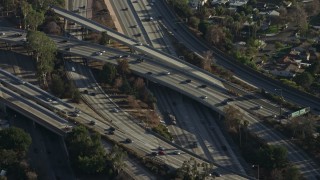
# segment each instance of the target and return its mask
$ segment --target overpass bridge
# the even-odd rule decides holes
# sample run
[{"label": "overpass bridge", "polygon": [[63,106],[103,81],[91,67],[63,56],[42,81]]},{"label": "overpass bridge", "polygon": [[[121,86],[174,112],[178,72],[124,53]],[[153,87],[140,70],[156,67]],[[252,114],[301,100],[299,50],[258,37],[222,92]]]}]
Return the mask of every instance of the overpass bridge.
[{"label": "overpass bridge", "polygon": [[70,132],[72,128],[67,121],[61,118],[57,115],[43,107],[34,102],[7,88],[1,85],[0,86],[0,103],[1,103],[5,106],[15,110],[16,111],[21,114],[39,124],[43,126],[53,132],[61,136],[65,136],[67,134],[66,133]]},{"label": "overpass bridge", "polygon": [[[223,113],[223,107],[226,106],[220,102],[231,97],[226,92],[226,90],[220,81],[211,77],[211,76],[204,77],[195,69],[186,69],[178,65],[172,64],[160,59],[148,59],[142,63],[136,63],[135,59],[140,56],[136,55],[131,55],[128,59],[131,68],[135,73],[153,81],[158,82],[168,87],[178,91],[196,100],[214,110]],[[266,141],[271,144],[283,145],[289,150],[289,160],[299,168],[304,176],[313,179],[320,172],[319,168],[313,160],[295,146],[288,142],[284,141],[282,136],[278,135],[276,131],[260,123],[257,118],[245,112],[245,116],[250,123],[249,130]],[[90,43],[74,40],[70,40],[66,43],[60,43],[67,38],[50,36],[56,43],[60,52],[69,54],[73,54],[91,59],[98,60],[110,63],[116,64],[114,55],[118,53],[123,55],[124,53],[119,51],[113,50],[109,48]],[[247,99],[244,97],[239,97],[233,104],[240,108],[247,109],[256,107],[257,99]],[[2,36],[0,39],[9,42],[21,44],[21,38],[12,39],[14,38]],[[111,50],[113,54],[109,54],[98,56],[94,55],[94,53],[103,50]],[[265,115],[269,115],[275,112],[270,112],[266,107],[258,111]],[[193,79],[191,83],[184,83],[187,78]],[[202,84],[207,84],[208,88],[198,88]],[[208,99],[200,99],[200,95],[207,95]],[[163,72],[167,72],[169,69],[171,73],[170,75],[164,75]],[[20,31],[10,29],[8,32],[13,33]],[[66,50],[66,48],[72,46],[72,51]],[[152,71],[152,76],[147,73]],[[306,162],[301,165],[300,161]]]},{"label": "overpass bridge", "polygon": [[[193,75],[198,77],[204,82],[211,84],[221,84],[220,82],[224,80],[212,74],[207,72],[202,69],[185,62],[176,57],[175,57],[146,45],[139,46],[139,42],[111,29],[89,19],[83,17],[70,11],[64,9],[59,7],[54,6],[50,6],[52,10],[60,16],[83,26],[93,31],[98,32],[107,32],[108,36],[124,44],[137,51],[148,55],[167,65]],[[255,77],[255,81],[261,84],[265,84],[269,85],[271,89],[279,88],[283,89],[283,97],[302,106],[307,107],[311,107],[311,109],[316,109],[320,107],[320,103],[319,98],[295,89],[291,87],[284,85],[274,80],[264,76],[250,69],[244,69],[241,64],[239,67],[244,75],[241,76]],[[218,57],[227,62],[232,63],[229,57],[218,51]],[[235,65],[236,64],[236,60],[231,59]]]}]

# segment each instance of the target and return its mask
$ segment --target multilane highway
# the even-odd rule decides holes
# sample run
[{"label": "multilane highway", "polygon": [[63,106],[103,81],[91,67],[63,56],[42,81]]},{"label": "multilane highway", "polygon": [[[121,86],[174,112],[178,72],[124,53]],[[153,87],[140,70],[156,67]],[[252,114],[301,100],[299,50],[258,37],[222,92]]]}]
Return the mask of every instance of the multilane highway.
[{"label": "multilane highway", "polygon": [[[221,103],[231,96],[228,93],[223,87],[222,83],[215,81],[208,83],[206,88],[199,87],[204,83],[200,78],[195,79],[194,75],[187,74],[177,68],[160,64],[158,60],[151,59],[147,59],[142,63],[137,63],[136,60],[137,56],[132,55],[128,59],[133,72],[150,80],[160,83],[184,94],[219,112],[223,112],[223,108],[225,104]],[[298,166],[305,177],[313,179],[319,172],[319,167],[301,150],[286,140],[275,131],[263,125],[259,121],[259,119],[251,115],[247,112],[243,111],[247,119],[250,120],[250,124],[249,129],[255,132],[260,137],[272,144],[280,144],[288,148],[289,154],[289,160]],[[57,45],[61,52],[70,53],[92,59],[100,60],[111,63],[116,64],[116,57],[106,57],[106,55],[96,56],[93,54],[98,51],[105,50],[109,53],[111,52],[124,54],[124,53],[104,47],[84,42],[70,40],[66,43],[61,43],[64,38],[58,37],[52,37],[57,43]],[[234,106],[245,109],[254,108],[258,105],[250,99],[246,99],[245,97],[236,97],[236,101],[232,102]],[[264,108],[257,110],[262,114],[272,116],[274,112]],[[20,42],[21,39],[14,39],[3,36],[0,39],[13,42]],[[6,31],[8,37],[18,31]],[[186,79],[190,79],[193,81],[189,83],[183,83]],[[71,46],[71,52],[67,51],[66,48]],[[203,95],[207,96],[207,99],[200,99]],[[147,72],[152,72],[152,74],[147,74]],[[170,74],[164,73],[170,71]],[[305,162],[302,164],[299,162]]]},{"label": "multilane highway", "polygon": [[[232,168],[236,171],[240,171],[245,173],[236,156],[231,148],[226,151],[220,148],[222,147],[229,146],[219,129],[215,129],[215,133],[211,133],[213,129],[208,129],[204,131],[204,124],[198,122],[200,118],[199,113],[193,108],[191,108],[187,111],[182,111],[189,105],[185,104],[180,106],[175,106],[175,108],[170,108],[170,103],[163,102],[167,98],[159,94],[157,97],[157,104],[167,104],[163,106],[163,112],[171,112],[175,114],[178,119],[178,123],[181,128],[177,127],[174,125],[169,126],[170,131],[174,137],[174,141],[180,143],[180,145],[189,150],[204,157],[214,161],[223,166]],[[175,54],[173,48],[170,48],[170,43],[161,28],[157,20],[153,20],[153,18],[157,17],[152,10],[152,5],[144,0],[138,1],[133,3],[123,0],[118,0],[114,1],[111,1],[115,10],[117,10],[117,21],[121,26],[124,33],[130,37],[132,36],[134,39],[139,38],[140,43],[145,39],[151,41],[150,45],[159,50],[167,52],[171,54]],[[189,145],[195,142],[199,142],[199,146],[197,148]],[[142,32],[139,37],[134,36],[137,30]],[[176,96],[172,96],[167,99],[177,99]],[[166,119],[166,113],[164,113],[163,119]],[[188,124],[188,126],[183,126],[184,124]],[[199,127],[197,128],[188,128],[190,127]],[[201,131],[195,130],[197,129],[201,129]],[[161,92],[165,94],[165,91]]]},{"label": "multilane highway", "polygon": [[[134,142],[130,144],[126,144],[127,147],[136,151],[139,153],[143,153],[151,158],[150,153],[153,151],[157,151],[159,144],[164,147],[167,155],[155,158],[160,162],[169,164],[176,168],[180,167],[183,162],[190,159],[190,155],[184,152],[180,155],[174,155],[174,151],[178,148],[172,146],[148,133],[139,127],[135,127],[135,128],[127,130],[128,129],[117,129],[115,135],[110,136],[117,141],[124,142],[126,138],[130,137]],[[21,97],[19,101],[27,98],[36,97],[37,101],[45,99],[50,106],[54,106],[56,109],[60,109],[64,111],[70,108],[69,112],[73,112],[74,108],[66,103],[58,99],[55,99],[56,102],[52,102],[47,100],[52,97],[51,95],[36,87],[23,81],[19,81],[3,71],[1,71],[2,79],[7,79],[6,82],[13,82],[19,84],[17,85],[12,84],[11,87],[23,94],[27,97]],[[96,121],[95,127],[99,132],[103,133],[107,133],[106,129],[108,129],[112,126],[106,121],[98,121],[95,119],[82,112],[78,117],[73,117],[84,123],[90,123],[90,121]],[[236,175],[229,172],[222,168],[213,167],[223,174],[224,178],[229,179],[243,179]],[[120,112],[118,115],[115,115],[119,121],[123,121],[126,115]],[[52,112],[44,112],[47,114],[52,114]],[[41,112],[38,112],[39,116],[41,116]],[[116,122],[115,125],[116,125],[121,122]],[[134,123],[130,126],[136,126]],[[14,86],[20,86],[18,88]],[[8,92],[12,91],[10,89]],[[197,160],[200,162],[202,160]],[[35,100],[35,98],[31,99]]]},{"label": "multilane highway", "polygon": [[[63,17],[70,20],[82,25],[94,31],[101,32],[107,32],[108,36],[126,45],[135,50],[148,55],[156,59],[160,62],[167,64],[169,66],[174,66],[179,69],[194,75],[201,78],[203,82],[216,81],[220,79],[211,74],[184,62],[183,62],[177,58],[155,49],[149,46],[145,45],[140,46],[138,41],[132,39],[120,33],[114,31],[97,23],[90,20],[84,18],[78,15],[64,9],[53,6],[51,8],[58,14]],[[302,106],[309,107],[313,109],[320,106],[320,100],[310,96],[302,93],[292,92],[287,91],[288,87],[283,87],[284,95],[283,93],[283,97]],[[242,73],[246,73],[247,78],[255,79],[256,81],[260,83],[257,87],[265,87],[267,83],[268,87],[267,90],[273,92],[275,88],[283,88],[278,84],[269,80],[265,80],[259,75],[254,74],[250,71],[246,70],[243,70]],[[219,51],[219,57],[224,59],[226,63],[231,64],[231,61],[227,58]],[[192,36],[186,39],[192,38],[196,39]],[[177,35],[184,34],[179,32]],[[270,88],[271,85],[273,88],[271,91]]]}]

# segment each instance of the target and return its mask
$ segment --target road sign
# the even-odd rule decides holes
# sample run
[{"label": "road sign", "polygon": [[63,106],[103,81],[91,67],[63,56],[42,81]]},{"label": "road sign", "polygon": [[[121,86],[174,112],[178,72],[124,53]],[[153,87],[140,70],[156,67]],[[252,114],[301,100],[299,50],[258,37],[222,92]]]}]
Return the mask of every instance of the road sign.
[{"label": "road sign", "polygon": [[306,107],[306,108],[301,109],[288,115],[288,118],[294,118],[305,114],[309,112],[310,111],[310,107]]}]

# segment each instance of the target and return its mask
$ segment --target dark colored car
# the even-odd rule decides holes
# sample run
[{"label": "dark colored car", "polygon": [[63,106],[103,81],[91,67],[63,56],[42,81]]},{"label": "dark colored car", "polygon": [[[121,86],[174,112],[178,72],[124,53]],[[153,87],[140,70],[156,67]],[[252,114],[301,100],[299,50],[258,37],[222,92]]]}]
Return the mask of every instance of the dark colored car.
[{"label": "dark colored car", "polygon": [[127,142],[125,143],[130,143],[134,142],[130,139],[128,137],[125,141]]},{"label": "dark colored car", "polygon": [[111,126],[109,129],[111,131],[115,131],[116,129],[115,128]]},{"label": "dark colored car", "polygon": [[161,155],[165,155],[165,152],[163,151],[159,151],[158,154]]},{"label": "dark colored car", "polygon": [[158,156],[158,153],[156,152],[152,152],[151,155],[154,156]]},{"label": "dark colored car", "polygon": [[221,174],[215,171],[214,170],[211,174],[216,177],[221,177]]},{"label": "dark colored car", "polygon": [[152,72],[148,72],[145,74],[152,75]]},{"label": "dark colored car", "polygon": [[192,82],[192,80],[188,79],[184,82],[188,83]]},{"label": "dark colored car", "polygon": [[206,85],[201,85],[198,87],[202,88],[206,88],[208,86]]},{"label": "dark colored car", "polygon": [[92,122],[91,120],[89,124],[91,125],[95,125],[96,123],[96,122],[92,120]]}]

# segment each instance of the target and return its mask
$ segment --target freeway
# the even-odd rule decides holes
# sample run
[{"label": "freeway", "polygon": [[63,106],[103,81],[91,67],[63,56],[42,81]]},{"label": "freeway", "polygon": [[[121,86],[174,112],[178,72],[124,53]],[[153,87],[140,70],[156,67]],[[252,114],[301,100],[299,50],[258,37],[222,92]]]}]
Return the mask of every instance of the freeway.
[{"label": "freeway", "polygon": [[[221,81],[219,84],[213,83],[207,84],[207,88],[201,88],[204,82],[199,78],[195,79],[195,76],[191,75],[172,67],[159,63],[158,60],[151,59],[147,59],[142,63],[137,63],[136,58],[140,56],[132,55],[128,59],[133,72],[146,78],[152,81],[160,83],[184,94],[207,106],[212,109],[222,113],[225,105],[223,102],[231,96],[227,92],[223,87]],[[282,136],[277,133],[276,131],[265,126],[260,123],[258,119],[248,112],[244,111],[245,117],[250,118],[250,124],[249,128],[255,131],[259,136],[269,143],[280,144],[286,147],[289,153],[288,157],[291,162],[299,167],[304,176],[310,179],[315,178],[319,174],[319,167],[300,149],[288,141],[284,141]],[[116,64],[114,53],[124,54],[124,53],[105,47],[85,42],[70,40],[66,43],[61,43],[64,38],[60,37],[52,37],[57,43],[60,52],[70,53],[90,59],[101,60],[110,63]],[[254,101],[243,96],[235,98],[237,99],[231,103],[233,105],[240,108],[241,110],[254,109],[257,105]],[[4,41],[15,43],[19,43],[23,37],[14,39],[10,38],[18,30],[10,30],[6,29],[6,36],[0,37]],[[255,110],[269,116],[269,115],[273,115],[274,112],[268,109],[264,108],[263,109]],[[95,56],[94,53],[102,50],[111,51],[101,56]],[[72,46],[72,51],[70,52],[65,49],[70,46]],[[191,79],[191,83],[185,83],[186,79]],[[207,99],[202,99],[201,96],[207,96]],[[167,74],[168,70],[172,73]],[[148,72],[152,72],[152,74],[146,73]],[[301,162],[305,162],[302,165]],[[107,58],[108,53],[110,53]]]},{"label": "freeway", "polygon": [[[123,32],[130,37],[136,33],[135,30],[139,29],[143,33],[139,36],[140,40],[144,38],[151,41],[150,45],[159,50],[174,54],[175,54],[173,48],[170,48],[170,43],[159,25],[158,21],[149,19],[150,17],[155,18],[156,16],[152,10],[152,6],[146,0],[137,1],[133,3],[123,0],[112,1],[114,9],[119,10],[117,20],[122,26]],[[221,135],[210,136],[212,130],[204,131],[194,131],[194,129],[184,128],[182,129],[178,127],[174,128],[172,132],[179,134],[173,134],[175,142],[179,142],[181,137],[185,140],[183,144],[179,144],[183,147],[210,160],[214,160],[217,163],[223,166],[232,168],[236,171],[245,172],[231,148],[227,152],[220,148],[228,144],[223,136]],[[165,106],[166,112],[172,112],[176,115],[180,114],[185,117],[181,123],[186,124],[189,118],[196,120],[200,118],[199,114],[193,107],[188,111],[183,111],[186,107],[180,107],[181,113],[177,108],[173,108],[169,111],[170,104]],[[200,125],[200,130],[202,124],[197,123],[195,120],[188,123],[190,127],[196,127]],[[193,148],[189,144],[197,141],[201,143],[197,148]],[[165,99],[162,97],[157,100],[158,103]],[[130,7],[125,11],[123,11],[124,7]],[[176,99],[177,96],[172,96],[171,99]],[[137,24],[133,28],[132,24]],[[191,137],[189,138],[183,138],[184,137]],[[169,46],[166,46],[168,42]]]},{"label": "freeway", "polygon": [[[58,14],[63,17],[70,20],[82,25],[94,31],[100,32],[104,32],[106,31],[109,36],[137,51],[144,53],[158,60],[171,66],[175,66],[179,69],[199,77],[205,82],[212,81],[214,82],[222,80],[213,75],[201,69],[186,63],[177,58],[155,49],[149,46],[145,45],[140,46],[138,41],[132,39],[120,33],[114,31],[95,22],[91,21],[71,12],[58,7],[52,6],[51,8]],[[271,80],[259,74],[255,73],[248,69],[241,69],[242,66],[238,64],[235,65],[231,63],[230,58],[223,54],[222,52],[215,49],[214,53],[219,53],[219,58],[225,60],[222,62],[228,63],[227,67],[232,68],[240,72],[244,75],[240,78],[247,77],[243,79],[247,79],[249,83],[256,84],[257,87],[265,88],[267,91],[274,92],[276,87],[278,89],[283,89],[283,97],[302,106],[314,108],[320,107],[320,100],[305,93],[295,91],[288,87],[284,87],[279,83],[273,80]],[[200,40],[194,40],[197,39],[189,34],[188,33],[188,37],[183,37],[182,39],[188,40],[191,38],[196,42],[200,43]],[[185,34],[185,31],[176,33],[176,36],[183,35]],[[166,12],[165,16],[170,16],[170,12]],[[157,1],[156,5],[157,4],[162,4],[162,1]],[[188,42],[184,42],[184,44],[191,44]],[[199,46],[193,44],[194,48]],[[203,47],[203,43],[202,43],[199,47]],[[165,7],[164,10],[168,10]]]},{"label": "freeway", "polygon": [[[150,155],[152,151],[156,151],[160,144],[164,148],[167,155],[159,157],[155,157],[158,161],[173,165],[174,168],[177,168],[181,166],[183,162],[190,159],[190,156],[188,152],[184,152],[180,155],[174,155],[173,153],[177,148],[157,138],[151,134],[138,127],[126,130],[117,129],[116,133],[110,137],[119,142],[124,142],[126,138],[130,137],[134,142],[130,144],[123,143],[128,147],[140,153],[144,153],[145,157],[154,158]],[[1,71],[2,79],[6,79],[6,82],[12,82],[10,88],[13,88],[20,93],[24,94],[28,98],[30,98],[34,101],[37,101],[37,103],[43,99],[51,98],[51,95],[36,87],[32,85],[22,81],[9,74],[4,71]],[[99,121],[93,118],[82,112],[80,116],[76,118],[82,123],[89,124],[91,120],[96,122],[95,128],[102,134],[106,133],[106,129],[108,129],[112,126],[106,121]],[[219,167],[213,167],[216,169],[222,174],[225,179],[242,179],[242,177],[238,176],[223,168]],[[55,100],[59,103],[47,103],[56,108],[62,108],[62,110],[65,110],[71,107],[71,106],[64,102],[59,100]],[[115,115],[120,121],[127,120],[120,116],[126,116],[120,112],[119,115]],[[25,97],[20,97],[19,101],[27,101]],[[19,88],[15,88],[15,84],[19,84]],[[47,112],[45,113],[51,115],[53,112]],[[41,114],[42,113],[38,112],[39,116],[41,119]],[[10,90],[5,91],[6,93],[12,91]],[[41,107],[37,107],[41,109],[47,110]],[[98,103],[104,103],[102,100]],[[134,123],[130,126],[136,126]],[[36,96],[38,98],[31,98]],[[199,163],[202,161],[198,159]],[[23,108],[29,108],[21,106]],[[71,110],[75,110],[72,107]],[[10,84],[5,84],[8,86]]]},{"label": "freeway", "polygon": [[[31,100],[27,99],[19,94],[12,92],[12,90],[0,85],[1,96],[0,97],[1,101],[7,106],[15,110],[29,118],[32,119],[39,124],[42,125],[51,131],[54,132],[59,135],[63,135],[69,131],[72,126],[66,121],[61,118],[57,115],[41,106],[37,104]],[[1,83],[8,85],[2,81]]]}]

